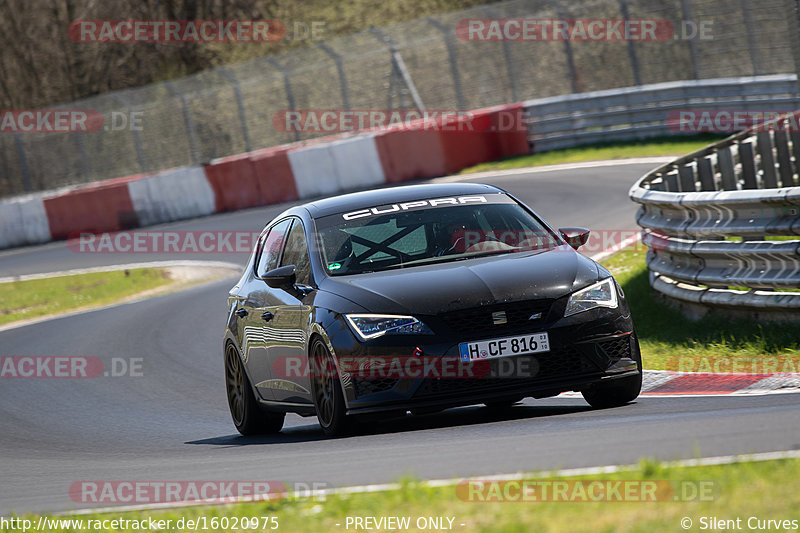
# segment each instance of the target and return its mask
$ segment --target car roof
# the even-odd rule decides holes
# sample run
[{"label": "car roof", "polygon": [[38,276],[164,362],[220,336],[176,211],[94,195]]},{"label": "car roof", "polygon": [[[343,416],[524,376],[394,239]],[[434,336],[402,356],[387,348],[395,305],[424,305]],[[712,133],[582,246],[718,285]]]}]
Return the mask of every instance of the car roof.
[{"label": "car roof", "polygon": [[425,184],[394,187],[351,193],[313,201],[303,205],[314,219],[334,214],[399,202],[465,195],[495,193],[505,193],[500,189],[491,185],[476,183],[443,183],[439,184]]}]

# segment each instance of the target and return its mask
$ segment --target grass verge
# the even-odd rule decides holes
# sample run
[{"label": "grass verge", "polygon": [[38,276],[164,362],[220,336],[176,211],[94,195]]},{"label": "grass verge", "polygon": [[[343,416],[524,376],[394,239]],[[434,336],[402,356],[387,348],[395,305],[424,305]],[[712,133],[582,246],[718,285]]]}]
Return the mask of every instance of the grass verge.
[{"label": "grass verge", "polygon": [[[316,533],[354,530],[353,517],[408,517],[411,525],[405,531],[434,531],[429,527],[417,527],[417,520],[436,517],[456,531],[475,532],[643,532],[654,533],[709,529],[709,517],[727,520],[740,519],[740,529],[755,530],[759,520],[790,520],[781,530],[797,530],[796,521],[800,519],[800,493],[797,480],[800,476],[800,459],[784,459],[759,462],[743,462],[726,465],[686,467],[667,466],[653,461],[642,461],[638,469],[600,475],[564,478],[536,476],[529,479],[545,483],[535,485],[524,501],[520,501],[520,483],[484,484],[483,489],[470,491],[467,485],[432,488],[424,484],[405,480],[399,489],[380,492],[328,496],[324,501],[312,498],[135,512],[118,512],[62,518],[81,522],[48,522],[48,531],[135,531],[131,524],[94,522],[114,519],[163,521],[159,530],[167,532],[193,530],[186,522],[192,520],[218,531],[288,531],[294,533]],[[561,493],[557,501],[541,501],[546,487],[552,495],[559,482],[567,481],[569,489]],[[618,498],[610,489],[618,480],[625,489]],[[22,528],[0,527],[2,533],[21,532]],[[248,527],[232,526],[247,517]],[[39,516],[29,515],[24,517],[36,525]],[[253,517],[258,517],[258,527],[249,527]],[[601,495],[600,501],[591,501],[591,494]],[[390,531],[385,527],[376,527],[370,531]],[[592,487],[603,487],[601,491],[588,489]],[[627,487],[639,488],[628,493]],[[655,485],[656,491],[646,489]]]},{"label": "grass verge", "polygon": [[138,295],[175,283],[167,269],[157,268],[142,268],[138,269],[98,272],[0,283],[0,324],[4,324],[113,303],[119,300]]},{"label": "grass verge", "polygon": [[491,162],[482,163],[462,170],[460,174],[489,171],[513,169],[517,168],[614,159],[666,156],[681,156],[704,147],[724,137],[719,135],[705,134],[703,135],[655,138],[643,141],[618,142],[593,144],[579,147],[555,150],[513,157]]},{"label": "grass verge", "polygon": [[[791,324],[765,323],[706,316],[698,321],[687,320],[679,311],[656,298],[649,284],[643,244],[639,244],[628,248],[603,261],[621,285],[629,303],[642,350],[644,368],[656,370],[671,370],[759,372],[765,371],[800,372],[800,328]],[[722,358],[727,358],[732,364],[714,364]]]}]

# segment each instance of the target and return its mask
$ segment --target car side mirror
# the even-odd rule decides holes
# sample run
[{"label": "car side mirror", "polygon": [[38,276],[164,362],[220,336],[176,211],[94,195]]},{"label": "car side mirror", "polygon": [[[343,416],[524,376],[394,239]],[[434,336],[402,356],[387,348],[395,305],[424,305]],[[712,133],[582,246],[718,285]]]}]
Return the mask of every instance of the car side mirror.
[{"label": "car side mirror", "polygon": [[576,250],[587,242],[590,233],[589,229],[578,227],[567,227],[563,228],[559,228],[559,231],[562,236],[572,248]]},{"label": "car side mirror", "polygon": [[276,288],[292,291],[296,282],[296,269],[295,265],[287,265],[273,269],[264,274],[262,277],[269,287]]}]

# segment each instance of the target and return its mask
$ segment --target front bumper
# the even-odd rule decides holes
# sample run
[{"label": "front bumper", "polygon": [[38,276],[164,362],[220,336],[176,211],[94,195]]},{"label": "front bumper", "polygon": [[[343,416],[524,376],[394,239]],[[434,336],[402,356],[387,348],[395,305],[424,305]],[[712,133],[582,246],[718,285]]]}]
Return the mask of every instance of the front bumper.
[{"label": "front bumper", "polygon": [[[428,336],[387,336],[364,343],[359,342],[348,332],[343,332],[334,339],[334,352],[340,361],[347,360],[340,371],[348,413],[355,414],[385,411],[451,407],[487,402],[495,399],[515,397],[549,397],[568,391],[580,391],[599,382],[633,376],[641,372],[640,363],[634,354],[632,333],[633,325],[627,309],[596,309],[570,317],[498,333],[491,330],[469,335],[459,334]],[[522,355],[481,361],[479,367],[460,372],[459,343],[547,331],[550,341],[550,351],[538,354]],[[394,359],[407,360],[420,351],[424,359],[437,358],[450,361],[450,373],[424,373],[419,378],[391,372],[389,367]],[[381,364],[361,372],[349,373],[354,361],[364,361],[368,367],[373,360]]]}]

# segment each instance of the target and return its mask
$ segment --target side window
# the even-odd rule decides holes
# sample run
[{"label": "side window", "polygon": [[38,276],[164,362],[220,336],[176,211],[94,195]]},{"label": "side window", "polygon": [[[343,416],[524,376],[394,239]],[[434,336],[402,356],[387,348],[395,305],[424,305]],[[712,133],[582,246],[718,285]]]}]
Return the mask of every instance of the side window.
[{"label": "side window", "polygon": [[311,271],[308,250],[302,224],[299,220],[296,220],[292,227],[287,239],[284,253],[281,262],[281,266],[290,265],[295,265],[296,269],[296,282],[302,284],[310,285],[310,277]]},{"label": "side window", "polygon": [[288,219],[278,223],[270,229],[268,234],[263,240],[256,272],[258,276],[262,276],[267,272],[277,267],[280,253],[292,220]]}]

